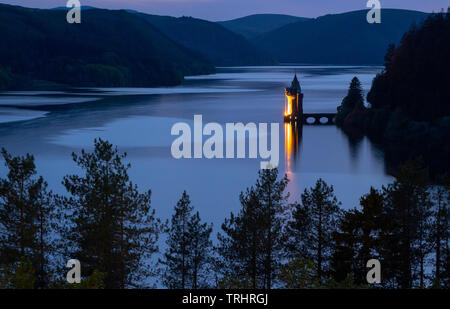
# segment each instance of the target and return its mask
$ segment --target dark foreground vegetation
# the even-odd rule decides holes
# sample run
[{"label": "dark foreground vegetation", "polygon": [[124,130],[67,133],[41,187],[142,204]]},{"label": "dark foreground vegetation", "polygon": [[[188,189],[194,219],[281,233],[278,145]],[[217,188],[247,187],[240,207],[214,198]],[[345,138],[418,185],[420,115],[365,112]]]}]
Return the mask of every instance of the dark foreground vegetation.
[{"label": "dark foreground vegetation", "polygon": [[[73,155],[73,160],[83,171],[77,175],[67,175],[62,182],[67,191],[66,195],[57,195],[48,190],[46,181],[37,175],[33,155],[13,157],[3,149],[2,155],[8,174],[0,178],[0,288],[120,288],[153,287],[157,279],[167,288],[293,288],[450,288],[449,221],[450,183],[440,186],[429,186],[427,169],[413,162],[404,165],[393,183],[380,189],[371,188],[360,200],[360,206],[344,211],[336,197],[332,186],[319,179],[314,187],[306,189],[298,202],[288,203],[287,177],[279,178],[277,169],[260,170],[256,184],[240,193],[241,209],[224,220],[216,241],[212,239],[212,225],[203,222],[191,203],[189,196],[185,191],[176,205],[170,222],[163,222],[157,218],[151,203],[151,191],[140,192],[128,177],[128,165],[122,161],[127,157],[106,141],[96,139],[94,150]],[[378,259],[381,263],[382,276],[380,284],[369,286],[366,280],[366,262],[371,259]],[[65,280],[68,259],[77,259],[81,262],[82,283],[69,285]],[[163,253],[159,255],[158,240],[164,233],[166,245]]]},{"label": "dark foreground vegetation", "polygon": [[338,109],[337,122],[343,129],[351,134],[367,134],[377,142],[383,145],[387,160],[396,170],[400,163],[413,158],[421,157],[429,168],[433,177],[437,178],[441,174],[450,172],[450,93],[447,88],[450,83],[450,14],[441,13],[432,15],[418,27],[412,27],[410,31],[406,33],[398,47],[390,46],[385,58],[385,69],[373,81],[371,89],[367,96],[367,101],[371,104],[368,108],[364,106],[364,100],[359,82],[356,78],[351,83],[348,95]]}]

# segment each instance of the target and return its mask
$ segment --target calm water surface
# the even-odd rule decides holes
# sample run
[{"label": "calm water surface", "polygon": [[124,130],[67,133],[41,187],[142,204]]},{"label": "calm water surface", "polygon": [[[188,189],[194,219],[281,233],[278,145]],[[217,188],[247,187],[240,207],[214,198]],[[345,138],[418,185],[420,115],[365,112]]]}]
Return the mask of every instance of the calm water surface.
[{"label": "calm water surface", "polygon": [[[203,122],[217,122],[223,125],[228,122],[255,122],[280,123],[280,171],[288,174],[291,199],[296,201],[305,187],[312,186],[319,177],[334,185],[336,193],[344,208],[356,207],[361,195],[367,193],[371,186],[379,187],[391,181],[391,177],[386,174],[382,152],[366,138],[355,141],[350,139],[340,130],[334,126],[305,126],[300,133],[288,125],[283,124],[284,88],[290,84],[294,71],[298,74],[304,94],[304,108],[306,112],[335,112],[337,106],[345,95],[352,76],[358,76],[366,92],[370,88],[371,80],[382,68],[370,67],[297,66],[285,67],[219,68],[216,75],[191,77],[181,86],[170,88],[142,89],[125,88],[103,89],[82,89],[54,92],[8,92],[0,94],[0,146],[15,154],[34,153],[39,173],[45,177],[54,191],[64,193],[61,183],[62,177],[69,173],[79,173],[69,154],[82,148],[91,149],[94,137],[107,139],[118,146],[120,151],[128,152],[128,159],[132,166],[130,172],[131,178],[142,190],[150,188],[152,192],[152,204],[161,218],[168,218],[171,214],[173,206],[180,197],[183,190],[187,190],[193,203],[204,219],[214,223],[216,230],[228,214],[239,209],[239,192],[255,182],[261,159],[173,159],[170,150],[171,143],[176,138],[169,134],[173,124],[180,121],[192,123],[194,114],[203,114]],[[5,177],[5,168],[1,166],[0,175]]]}]

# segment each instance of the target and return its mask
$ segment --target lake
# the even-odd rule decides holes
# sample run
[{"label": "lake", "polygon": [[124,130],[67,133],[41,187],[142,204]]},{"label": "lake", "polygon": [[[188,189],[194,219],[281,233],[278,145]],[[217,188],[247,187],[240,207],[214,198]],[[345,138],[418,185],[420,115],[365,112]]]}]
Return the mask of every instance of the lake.
[{"label": "lake", "polygon": [[[65,193],[61,181],[64,175],[80,172],[71,159],[71,153],[91,148],[95,137],[106,139],[118,146],[119,150],[128,154],[128,160],[132,166],[129,172],[132,181],[138,185],[141,191],[152,189],[152,204],[161,218],[169,218],[174,206],[184,190],[188,192],[194,205],[204,219],[215,224],[216,232],[229,212],[239,210],[239,193],[255,183],[261,159],[173,159],[170,146],[176,137],[171,135],[171,127],[178,122],[193,123],[194,114],[203,115],[203,122],[216,122],[222,125],[230,122],[279,123],[280,159],[279,170],[288,175],[290,182],[288,188],[292,200],[299,200],[301,192],[321,178],[335,187],[336,195],[346,209],[358,206],[360,196],[368,192],[371,186],[379,187],[392,181],[392,177],[386,173],[383,152],[366,138],[355,140],[349,138],[336,126],[304,126],[302,130],[294,130],[291,125],[283,123],[284,87],[289,86],[296,71],[304,94],[304,112],[335,112],[346,93],[352,77],[358,76],[366,93],[375,74],[381,71],[381,67],[309,66],[277,66],[273,67],[250,67],[218,68],[215,75],[188,77],[182,86],[165,88],[121,88],[71,89],[63,91],[5,92],[0,94],[0,145],[15,155],[29,153],[35,154],[38,172],[46,178],[51,189],[58,193]],[[0,175],[5,178],[5,167],[0,166]]]}]

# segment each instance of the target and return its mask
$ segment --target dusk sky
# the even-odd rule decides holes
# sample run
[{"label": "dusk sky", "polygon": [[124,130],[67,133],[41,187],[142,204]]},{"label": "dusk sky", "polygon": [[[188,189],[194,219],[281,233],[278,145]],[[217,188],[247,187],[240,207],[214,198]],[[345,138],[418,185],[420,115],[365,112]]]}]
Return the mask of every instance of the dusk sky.
[{"label": "dusk sky", "polygon": [[[176,16],[189,16],[216,21],[231,19],[257,13],[277,13],[308,17],[315,17],[326,14],[333,13],[338,13],[355,10],[365,9],[367,0],[80,0],[82,5],[92,6],[111,9],[132,9],[152,14]],[[382,8],[398,8],[416,10],[428,12],[438,11],[442,8],[447,8],[450,4],[448,0],[380,0]],[[28,7],[49,8],[65,6],[67,0],[0,0],[1,3],[13,4]]]}]

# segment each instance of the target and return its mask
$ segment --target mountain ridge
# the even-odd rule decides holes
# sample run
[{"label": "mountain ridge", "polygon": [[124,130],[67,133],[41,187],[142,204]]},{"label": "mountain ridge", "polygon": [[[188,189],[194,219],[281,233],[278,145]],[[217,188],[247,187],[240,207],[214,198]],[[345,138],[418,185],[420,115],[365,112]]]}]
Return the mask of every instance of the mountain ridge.
[{"label": "mountain ridge", "polygon": [[252,43],[240,35],[235,33],[216,23],[191,17],[177,17],[154,15],[142,13],[137,14],[142,17],[168,37],[185,47],[193,51],[208,61],[217,66],[264,65],[273,65],[277,63],[271,56],[258,48]]},{"label": "mountain ridge", "polygon": [[122,10],[89,9],[83,12],[82,24],[67,24],[64,10],[33,9],[16,6],[0,4],[0,36],[3,44],[0,45],[0,66],[4,88],[14,87],[18,88],[31,87],[35,79],[73,86],[103,86],[107,87],[124,86],[150,87],[180,84],[185,76],[211,73],[216,70],[209,62],[168,38],[142,18]]},{"label": "mountain ridge", "polygon": [[303,21],[309,20],[309,18],[295,16],[283,14],[254,14],[230,20],[216,22],[228,29],[234,32],[242,35],[248,39],[250,39],[262,34],[276,29],[288,24]]},{"label": "mountain ridge", "polygon": [[388,45],[392,43],[398,44],[401,38],[414,22],[419,23],[427,17],[428,13],[410,10],[388,9],[381,9],[381,24],[369,24],[366,19],[367,10],[354,11],[338,14],[330,14],[309,20],[286,25],[282,27],[261,35],[252,40],[253,43],[273,56],[281,63],[337,64],[366,64],[375,65],[382,64]]}]

